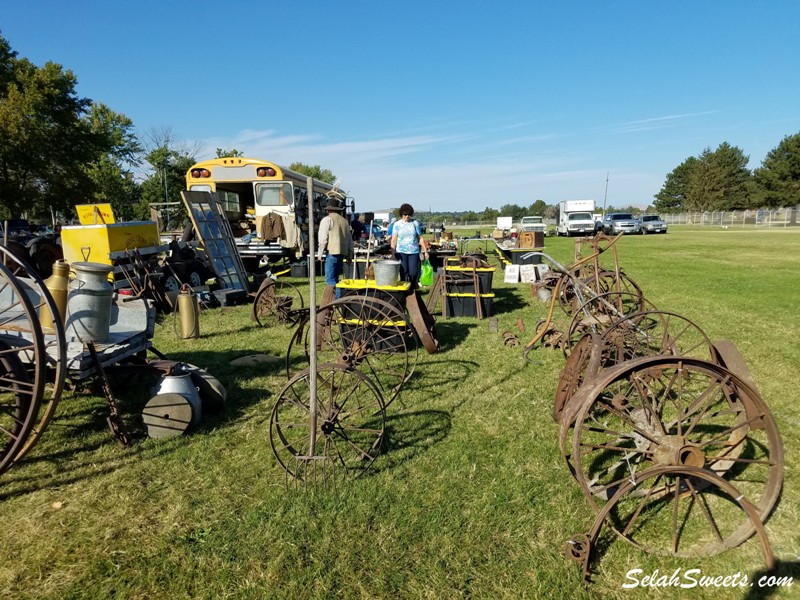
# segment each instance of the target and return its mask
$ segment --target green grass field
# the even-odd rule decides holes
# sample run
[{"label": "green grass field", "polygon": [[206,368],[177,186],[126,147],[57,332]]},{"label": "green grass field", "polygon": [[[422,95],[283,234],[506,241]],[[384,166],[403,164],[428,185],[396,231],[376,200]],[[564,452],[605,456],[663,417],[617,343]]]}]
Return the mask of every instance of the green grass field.
[{"label": "green grass field", "polygon": [[[594,584],[584,589],[579,566],[563,557],[563,541],[591,526],[593,513],[565,467],[558,448],[558,428],[551,418],[552,397],[564,360],[561,352],[539,348],[525,364],[520,347],[509,349],[484,321],[465,318],[437,321],[442,351],[434,356],[421,351],[415,374],[387,412],[388,443],[367,476],[335,490],[295,491],[274,459],[267,440],[270,410],[286,380],[281,361],[259,368],[232,367],[231,359],[259,352],[283,359],[292,331],[258,328],[246,306],[202,313],[200,340],[177,341],[170,317],[159,323],[153,345],[169,357],[205,367],[228,387],[228,405],[222,414],[208,415],[191,435],[160,441],[144,437],[139,415],[154,382],[141,380],[115,388],[136,443],[129,449],[120,449],[105,426],[106,402],[96,393],[66,393],[54,424],[24,461],[0,477],[0,598],[596,598],[663,597],[657,589],[623,590],[629,569],[666,573],[699,567],[705,575],[759,574],[764,565],[756,540],[717,556],[682,559],[648,555],[619,539],[611,539],[592,565]],[[800,229],[775,231],[675,229],[667,235],[626,237],[618,243],[621,266],[657,307],[682,314],[700,325],[712,339],[730,338],[741,350],[783,435],[786,467],[782,499],[767,526],[781,575],[800,577],[800,486],[795,466],[800,455],[800,340]],[[548,307],[532,297],[528,284],[504,285],[499,269],[494,279],[499,330],[514,329],[521,318],[527,330],[519,338],[525,343]],[[798,597],[798,581],[791,588],[664,590],[669,597],[722,598]],[[573,239],[546,238],[546,252],[564,263],[571,262]]]}]

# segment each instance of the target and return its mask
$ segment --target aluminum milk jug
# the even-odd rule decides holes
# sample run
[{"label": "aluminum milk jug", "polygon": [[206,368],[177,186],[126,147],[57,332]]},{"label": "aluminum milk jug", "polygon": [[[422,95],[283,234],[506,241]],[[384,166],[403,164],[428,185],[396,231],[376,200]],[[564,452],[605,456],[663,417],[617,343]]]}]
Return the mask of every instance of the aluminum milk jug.
[{"label": "aluminum milk jug", "polygon": [[83,342],[89,342],[104,343],[107,339],[109,334],[112,302],[113,298],[113,287],[109,282],[108,277],[114,268],[110,265],[91,262],[76,262],[71,265],[76,275],[70,286],[67,304],[68,314],[66,326],[67,335],[74,335]]}]

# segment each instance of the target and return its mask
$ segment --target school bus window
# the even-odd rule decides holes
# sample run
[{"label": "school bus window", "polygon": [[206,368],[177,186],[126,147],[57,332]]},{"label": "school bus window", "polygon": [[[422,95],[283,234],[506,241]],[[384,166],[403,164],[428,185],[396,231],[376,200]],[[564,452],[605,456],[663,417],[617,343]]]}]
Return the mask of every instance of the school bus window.
[{"label": "school bus window", "polygon": [[293,197],[293,192],[290,184],[285,182],[280,183],[265,183],[256,185],[256,201],[259,206],[285,206],[290,205],[290,201]]},{"label": "school bus window", "polygon": [[238,193],[219,189],[218,194],[223,210],[230,212],[238,212],[240,206]]}]

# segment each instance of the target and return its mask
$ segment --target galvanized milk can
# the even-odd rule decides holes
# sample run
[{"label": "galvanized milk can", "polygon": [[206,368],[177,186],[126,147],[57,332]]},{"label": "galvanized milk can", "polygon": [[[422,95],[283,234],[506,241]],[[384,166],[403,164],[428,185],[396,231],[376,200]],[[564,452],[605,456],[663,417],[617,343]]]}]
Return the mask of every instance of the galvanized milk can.
[{"label": "galvanized milk can", "polygon": [[66,327],[68,334],[73,334],[83,342],[89,342],[104,343],[107,339],[109,334],[112,302],[113,298],[113,288],[107,278],[114,268],[110,265],[91,262],[76,262],[71,265],[77,276],[71,284],[67,303],[68,315]]}]

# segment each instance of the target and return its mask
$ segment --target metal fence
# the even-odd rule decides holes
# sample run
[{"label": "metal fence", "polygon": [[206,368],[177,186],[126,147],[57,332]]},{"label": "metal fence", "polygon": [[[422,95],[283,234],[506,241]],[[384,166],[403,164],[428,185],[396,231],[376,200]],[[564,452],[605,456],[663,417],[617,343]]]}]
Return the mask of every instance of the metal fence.
[{"label": "metal fence", "polygon": [[667,214],[661,214],[662,218],[670,225],[707,226],[728,227],[766,227],[764,228],[798,226],[797,213],[797,208],[783,208],[781,209],[768,209],[736,211],[722,211]]}]

